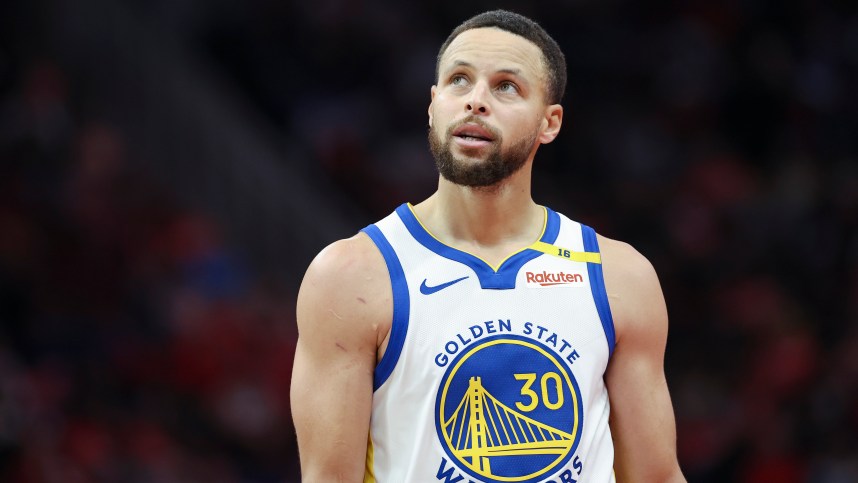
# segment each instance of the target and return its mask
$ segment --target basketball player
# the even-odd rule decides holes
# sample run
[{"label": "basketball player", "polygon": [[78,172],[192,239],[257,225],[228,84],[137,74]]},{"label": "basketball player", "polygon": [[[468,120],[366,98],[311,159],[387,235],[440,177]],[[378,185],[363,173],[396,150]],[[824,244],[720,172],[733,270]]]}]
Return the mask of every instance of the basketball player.
[{"label": "basketball player", "polygon": [[440,172],[437,192],[417,205],[403,204],[392,214],[353,237],[333,243],[319,254],[306,272],[297,302],[299,334],[291,393],[304,482],[458,482],[684,482],[676,461],[674,420],[663,369],[667,329],[666,308],[657,277],[650,263],[629,245],[597,235],[593,230],[534,202],[531,196],[531,168],[538,147],[556,139],[563,121],[562,97],[566,80],[565,60],[556,42],[535,22],[508,11],[492,11],[475,16],[454,30],[440,49],[428,112],[430,146]]}]

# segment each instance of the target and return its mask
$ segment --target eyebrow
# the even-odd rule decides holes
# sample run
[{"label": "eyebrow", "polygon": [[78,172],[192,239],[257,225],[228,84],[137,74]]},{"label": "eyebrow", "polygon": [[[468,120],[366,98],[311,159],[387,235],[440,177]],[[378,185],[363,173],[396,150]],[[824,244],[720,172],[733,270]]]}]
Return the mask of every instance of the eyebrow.
[{"label": "eyebrow", "polygon": [[[453,67],[445,70],[448,71],[454,68],[459,67],[464,67],[474,69],[475,67],[474,65],[466,61],[461,60],[457,60],[453,62]],[[518,77],[522,77],[522,70],[515,68],[507,68],[496,71],[499,73],[503,73],[513,75]]]}]

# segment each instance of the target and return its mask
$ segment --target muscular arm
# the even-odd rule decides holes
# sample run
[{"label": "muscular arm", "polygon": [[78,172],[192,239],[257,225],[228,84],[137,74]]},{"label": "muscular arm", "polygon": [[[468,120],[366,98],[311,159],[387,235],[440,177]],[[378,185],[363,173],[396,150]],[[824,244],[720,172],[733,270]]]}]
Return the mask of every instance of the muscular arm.
[{"label": "muscular arm", "polygon": [[390,283],[383,259],[369,238],[361,234],[353,238],[336,242],[321,252],[308,268],[299,292],[297,304],[297,318],[299,334],[291,385],[291,406],[298,440],[303,482],[357,482],[363,480],[373,391],[373,375],[379,344],[386,334],[392,314]]},{"label": "muscular arm", "polygon": [[618,483],[639,482],[684,482],[676,457],[676,431],[672,406],[663,369],[667,332],[667,311],[656,273],[650,263],[629,245],[600,237],[599,242],[603,256],[604,277],[617,335],[615,349],[607,370],[606,379],[611,405],[611,417],[610,424],[615,446],[615,472]]}]

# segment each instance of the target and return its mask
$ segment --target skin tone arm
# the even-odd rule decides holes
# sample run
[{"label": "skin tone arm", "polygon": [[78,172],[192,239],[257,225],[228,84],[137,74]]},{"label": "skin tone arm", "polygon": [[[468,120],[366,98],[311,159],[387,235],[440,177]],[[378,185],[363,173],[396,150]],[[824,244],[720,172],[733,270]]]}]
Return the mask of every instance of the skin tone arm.
[{"label": "skin tone arm", "polygon": [[615,446],[615,472],[618,483],[641,482],[651,483],[666,482],[685,482],[678,464],[676,453],[676,430],[672,406],[663,369],[668,324],[665,302],[655,271],[646,258],[625,243],[599,237],[605,282],[617,335],[615,348],[605,377],[611,404],[610,424]]},{"label": "skin tone arm", "polygon": [[392,316],[392,299],[390,283],[384,260],[370,239],[363,233],[352,238],[335,242],[320,253],[307,270],[298,295],[297,318],[299,333],[291,386],[291,406],[298,440],[303,482],[363,482],[373,389],[373,374],[379,347],[387,334]]}]

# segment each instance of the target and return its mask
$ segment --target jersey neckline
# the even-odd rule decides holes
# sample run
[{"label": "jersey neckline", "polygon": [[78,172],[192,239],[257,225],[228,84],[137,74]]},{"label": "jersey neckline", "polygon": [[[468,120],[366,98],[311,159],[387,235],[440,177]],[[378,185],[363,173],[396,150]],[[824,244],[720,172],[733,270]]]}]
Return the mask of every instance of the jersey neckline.
[{"label": "jersey neckline", "polygon": [[[478,278],[483,289],[510,289],[515,288],[515,281],[518,272],[524,264],[542,255],[540,251],[527,247],[515,252],[502,261],[496,269],[478,256],[450,246],[444,243],[431,234],[420,222],[409,203],[404,203],[397,208],[396,212],[414,239],[431,251],[445,258],[462,263],[472,269]],[[542,234],[539,239],[540,242],[551,244],[555,242],[559,233],[560,223],[560,216],[548,207],[543,206],[545,213],[545,220]]]}]

